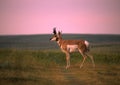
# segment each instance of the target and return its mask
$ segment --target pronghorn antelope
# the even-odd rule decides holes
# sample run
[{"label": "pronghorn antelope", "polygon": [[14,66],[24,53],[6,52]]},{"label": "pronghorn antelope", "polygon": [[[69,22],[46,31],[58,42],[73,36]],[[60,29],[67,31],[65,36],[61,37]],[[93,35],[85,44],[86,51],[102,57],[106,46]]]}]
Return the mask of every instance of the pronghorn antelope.
[{"label": "pronghorn antelope", "polygon": [[55,27],[53,30],[54,35],[53,36],[50,40],[52,41],[56,41],[61,49],[66,55],[66,63],[67,61],[66,69],[70,67],[70,53],[73,52],[77,51],[80,52],[81,56],[82,54],[83,59],[82,64],[81,62],[80,69],[82,67],[84,63],[87,56],[89,56],[92,61],[93,67],[95,67],[93,56],[92,56],[88,54],[89,50],[89,42],[85,40],[66,40],[62,39],[62,36],[60,30],[57,34],[56,29]]}]

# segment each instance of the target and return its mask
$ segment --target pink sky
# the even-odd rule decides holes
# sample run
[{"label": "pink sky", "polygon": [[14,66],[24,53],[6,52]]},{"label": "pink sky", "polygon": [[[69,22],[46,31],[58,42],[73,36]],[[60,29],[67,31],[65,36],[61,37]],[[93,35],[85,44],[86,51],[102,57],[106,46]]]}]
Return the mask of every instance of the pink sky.
[{"label": "pink sky", "polygon": [[47,34],[52,32],[53,27],[57,27],[57,29],[62,31],[64,33],[77,33],[82,34],[86,33],[93,34],[120,34],[120,0],[0,0],[0,35],[19,34]]}]

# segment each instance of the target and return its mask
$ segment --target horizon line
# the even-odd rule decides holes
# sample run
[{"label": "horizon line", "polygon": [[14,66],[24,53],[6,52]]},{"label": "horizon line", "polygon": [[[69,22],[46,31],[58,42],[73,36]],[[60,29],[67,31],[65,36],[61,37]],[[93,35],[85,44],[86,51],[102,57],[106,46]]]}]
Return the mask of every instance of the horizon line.
[{"label": "horizon line", "polygon": [[[62,33],[63,35],[66,34],[71,35],[69,34],[76,35],[120,35],[120,34],[115,33],[117,34],[113,33],[114,34],[110,33]],[[0,34],[0,36],[23,36],[36,35],[50,35],[54,33],[39,33],[41,34],[37,33],[35,34]]]}]

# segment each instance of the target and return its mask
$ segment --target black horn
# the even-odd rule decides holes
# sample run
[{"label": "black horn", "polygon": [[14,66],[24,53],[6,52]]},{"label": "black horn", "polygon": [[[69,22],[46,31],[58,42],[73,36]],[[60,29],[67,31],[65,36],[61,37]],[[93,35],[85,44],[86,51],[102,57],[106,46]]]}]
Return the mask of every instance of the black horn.
[{"label": "black horn", "polygon": [[55,26],[53,29],[53,33],[56,34],[57,34]]}]

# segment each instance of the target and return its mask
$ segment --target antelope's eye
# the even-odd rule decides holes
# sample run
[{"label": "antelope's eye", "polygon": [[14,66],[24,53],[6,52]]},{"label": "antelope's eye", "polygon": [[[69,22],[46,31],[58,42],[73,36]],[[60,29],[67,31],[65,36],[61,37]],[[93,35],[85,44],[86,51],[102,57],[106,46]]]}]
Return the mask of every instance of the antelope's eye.
[{"label": "antelope's eye", "polygon": [[60,40],[58,39],[60,38],[56,38],[56,41]]}]

